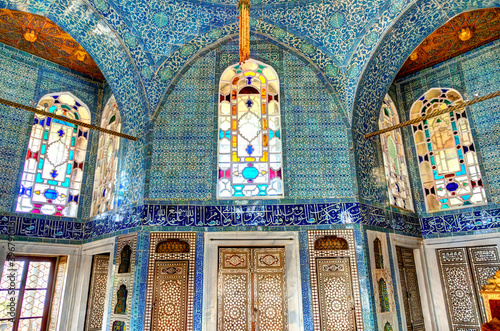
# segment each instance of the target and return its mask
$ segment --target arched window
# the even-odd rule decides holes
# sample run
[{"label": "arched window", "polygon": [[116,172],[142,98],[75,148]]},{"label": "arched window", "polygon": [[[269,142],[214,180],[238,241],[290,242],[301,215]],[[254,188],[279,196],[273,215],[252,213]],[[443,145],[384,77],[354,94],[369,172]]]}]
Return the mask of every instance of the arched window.
[{"label": "arched window", "polygon": [[[380,135],[384,161],[386,178],[388,187],[390,202],[392,205],[412,211],[414,210],[405,156],[401,130],[397,129]],[[388,94],[386,95],[383,102],[379,118],[379,129],[383,129],[394,125],[399,124],[399,117],[394,103]]]},{"label": "arched window", "polygon": [[[16,211],[21,212],[58,216],[77,217],[78,206],[83,176],[83,172],[89,132],[88,129],[62,121],[39,115],[35,115],[31,133],[16,207]],[[90,113],[87,106],[70,93],[65,92],[47,95],[41,98],[37,105],[37,109],[44,109],[48,112],[84,122],[90,124]]]},{"label": "arched window", "polygon": [[381,242],[377,237],[374,241],[374,251],[375,263],[376,269],[383,269],[384,267],[383,254],[382,250],[382,246]]},{"label": "arched window", "polygon": [[118,273],[128,273],[130,272],[130,268],[132,251],[130,246],[126,244],[126,247],[125,245],[120,253],[120,263],[118,271]]},{"label": "arched window", "polygon": [[[477,205],[483,205],[487,203],[483,182],[469,123],[465,109],[461,109],[438,116],[413,125],[414,136],[427,211],[438,211],[450,209],[455,209]],[[447,88],[432,88],[412,104],[411,117],[416,118],[439,109],[444,109],[453,103],[457,104],[463,102],[461,95],[455,90]]]},{"label": "arched window", "polygon": [[381,312],[389,312],[390,310],[389,297],[385,280],[381,278],[378,283],[379,296],[380,306]]},{"label": "arched window", "polygon": [[[96,165],[93,192],[91,217],[113,209],[114,200],[116,189],[116,177],[118,165],[118,154],[120,141],[119,137],[107,134],[101,132],[99,136],[99,144]],[[111,96],[104,109],[101,123],[101,127],[117,132],[121,132],[121,119],[118,107],[114,96]]]},{"label": "arched window", "polygon": [[112,328],[112,331],[125,331],[126,329],[126,327],[125,322],[121,321],[114,321]]},{"label": "arched window", "polygon": [[117,301],[115,307],[114,313],[117,314],[126,314],[127,312],[127,299],[128,291],[126,287],[126,285],[122,284],[119,288],[116,295],[117,295]]},{"label": "arched window", "polygon": [[386,322],[384,326],[384,331],[393,331],[392,325],[388,322]]},{"label": "arched window", "polygon": [[242,65],[236,64],[226,69],[221,77],[220,83],[218,123],[219,130],[218,157],[218,174],[217,197],[223,199],[274,198],[283,198],[283,188],[281,140],[279,79],[273,68],[255,60],[248,60]]}]

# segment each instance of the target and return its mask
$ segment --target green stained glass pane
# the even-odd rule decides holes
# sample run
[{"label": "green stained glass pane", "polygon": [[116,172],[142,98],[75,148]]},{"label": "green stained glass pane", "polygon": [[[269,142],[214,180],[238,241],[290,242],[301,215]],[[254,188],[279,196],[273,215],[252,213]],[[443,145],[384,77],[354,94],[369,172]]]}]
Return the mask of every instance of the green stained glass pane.
[{"label": "green stained glass pane", "polygon": [[49,135],[49,131],[45,131],[44,134],[43,139],[46,140],[47,140]]}]

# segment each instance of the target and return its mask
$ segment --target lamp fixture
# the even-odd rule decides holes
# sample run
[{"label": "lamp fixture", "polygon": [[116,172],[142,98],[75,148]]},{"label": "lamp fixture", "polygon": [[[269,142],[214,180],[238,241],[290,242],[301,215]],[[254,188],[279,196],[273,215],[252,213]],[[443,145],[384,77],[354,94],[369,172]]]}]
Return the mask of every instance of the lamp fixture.
[{"label": "lamp fixture", "polygon": [[36,41],[37,39],[37,35],[36,35],[34,30],[27,29],[23,36],[27,41],[32,43]]},{"label": "lamp fixture", "polygon": [[467,40],[471,39],[473,34],[469,27],[465,27],[467,28],[462,28],[459,33],[458,37],[463,41],[467,41]]}]

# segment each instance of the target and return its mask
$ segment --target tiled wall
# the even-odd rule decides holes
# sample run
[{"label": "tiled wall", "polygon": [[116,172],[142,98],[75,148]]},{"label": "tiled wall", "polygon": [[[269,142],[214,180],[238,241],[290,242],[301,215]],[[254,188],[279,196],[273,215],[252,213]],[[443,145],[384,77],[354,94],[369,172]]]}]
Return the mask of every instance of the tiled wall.
[{"label": "tiled wall", "polygon": [[[58,92],[70,92],[87,104],[90,110],[93,125],[100,113],[100,101],[98,100],[100,83],[75,72],[0,43],[0,97],[29,106],[35,106],[39,99],[46,94]],[[33,113],[0,105],[0,212],[9,212],[15,210],[16,198],[18,191],[32,123]],[[85,170],[83,186],[88,188],[81,195],[86,198],[80,201],[79,215],[88,217],[92,184],[88,179],[90,172],[93,179],[95,159],[89,151],[86,156]],[[95,135],[91,130],[89,139],[92,143]]]},{"label": "tiled wall", "polygon": [[[278,45],[264,39],[252,37],[252,57],[273,66],[280,77],[285,191],[285,199],[354,199],[356,194],[355,175],[353,171],[353,159],[350,148],[350,131],[343,116],[337,99],[320,79],[317,72],[296,56],[288,52]],[[152,150],[148,202],[158,203],[199,200],[198,204],[219,204],[215,199],[217,138],[217,92],[220,75],[229,65],[238,61],[238,45],[236,41],[231,41],[208,53],[191,65],[168,96],[155,122],[152,137]]]}]

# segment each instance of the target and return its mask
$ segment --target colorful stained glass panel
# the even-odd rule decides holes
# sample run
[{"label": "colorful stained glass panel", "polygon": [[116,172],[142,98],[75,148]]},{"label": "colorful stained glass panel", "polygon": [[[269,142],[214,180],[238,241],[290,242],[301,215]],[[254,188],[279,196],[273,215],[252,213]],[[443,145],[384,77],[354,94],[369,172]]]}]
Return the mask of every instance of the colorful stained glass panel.
[{"label": "colorful stained glass panel", "polygon": [[[432,212],[487,204],[486,194],[483,186],[483,182],[470,127],[465,109],[455,110],[413,125],[414,136],[427,211]],[[433,88],[413,103],[411,110],[411,117],[416,118],[430,113],[436,110],[446,109],[450,105],[463,102],[461,95],[456,90],[450,89]]]},{"label": "colorful stained glass panel", "polygon": [[279,96],[279,83],[278,76],[272,68],[260,62],[253,60],[248,60],[244,64],[230,66],[221,76],[219,94],[219,109],[218,182],[217,195],[219,199],[283,198],[283,185],[281,149],[281,138]]},{"label": "colorful stained glass panel", "polygon": [[[85,157],[89,132],[87,128],[39,115],[35,115],[29,143],[20,187],[17,200],[16,211],[21,212],[58,216],[77,217],[78,205],[80,200],[80,190],[82,183]],[[70,94],[53,94],[42,97],[36,108],[55,114],[90,123],[90,114],[88,108],[80,101]]]}]

